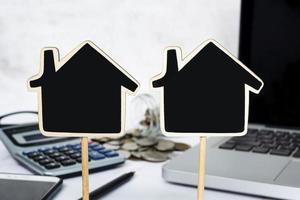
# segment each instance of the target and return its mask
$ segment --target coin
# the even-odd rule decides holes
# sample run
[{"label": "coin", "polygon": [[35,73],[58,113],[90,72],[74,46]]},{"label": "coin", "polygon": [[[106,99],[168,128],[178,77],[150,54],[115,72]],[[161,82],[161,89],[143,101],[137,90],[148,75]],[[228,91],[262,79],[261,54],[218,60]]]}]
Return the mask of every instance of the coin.
[{"label": "coin", "polygon": [[102,147],[104,147],[111,150],[116,150],[120,149],[120,146],[115,145],[111,145],[107,143],[106,143],[102,145],[104,146]]},{"label": "coin", "polygon": [[131,153],[129,151],[125,150],[119,150],[117,151],[123,158],[128,159],[131,155]]},{"label": "coin", "polygon": [[138,149],[139,152],[150,150],[148,149],[152,147],[143,147],[141,145]]},{"label": "coin", "polygon": [[120,140],[113,140],[108,142],[107,143],[107,144],[114,145],[114,146],[118,146],[122,145],[123,142]]},{"label": "coin", "polygon": [[157,139],[155,138],[150,138],[144,137],[146,138],[136,139],[135,141],[136,143],[142,146],[152,146],[156,144],[157,143]]},{"label": "coin", "polygon": [[141,157],[145,160],[152,162],[163,162],[167,160],[168,160],[168,154],[156,151],[157,150],[147,150],[149,151],[141,152]]},{"label": "coin", "polygon": [[122,145],[122,149],[127,150],[133,151],[138,149],[138,145],[136,143],[132,142],[127,142],[129,143],[126,143]]},{"label": "coin", "polygon": [[162,151],[169,151],[174,149],[175,145],[175,143],[171,141],[167,140],[159,140],[156,146],[155,147],[157,150]]},{"label": "coin", "polygon": [[138,152],[134,151],[132,152],[131,153],[132,157],[139,159],[142,157],[141,152]]},{"label": "coin", "polygon": [[[110,138],[106,137],[94,139],[92,140],[102,144],[105,148],[113,150],[118,150],[119,154],[123,157],[127,159],[136,160],[143,160],[151,162],[162,162],[166,160],[176,156],[181,152],[178,151],[183,151],[191,147],[184,143],[175,143],[166,139],[158,139],[159,132],[158,128],[152,128],[148,127],[148,129],[140,129],[138,128],[127,131],[127,134],[121,137],[115,138]],[[155,137],[154,138],[152,133],[156,132]]]},{"label": "coin", "polygon": [[105,137],[101,138],[97,138],[92,140],[95,141],[96,141],[100,143],[104,143],[109,141],[112,139]]},{"label": "coin", "polygon": [[175,143],[175,150],[180,151],[184,151],[190,148],[190,145],[183,143]]}]

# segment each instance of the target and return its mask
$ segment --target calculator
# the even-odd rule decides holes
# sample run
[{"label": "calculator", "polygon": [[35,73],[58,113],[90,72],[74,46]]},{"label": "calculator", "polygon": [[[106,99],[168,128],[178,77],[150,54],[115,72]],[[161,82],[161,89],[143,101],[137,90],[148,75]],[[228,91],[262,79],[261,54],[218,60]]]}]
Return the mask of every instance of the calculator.
[{"label": "calculator", "polygon": [[[31,123],[29,124],[25,124],[5,127],[0,130],[0,138],[10,153],[18,162],[31,171],[36,174],[43,175],[56,176],[64,178],[76,176],[81,174],[81,150],[80,139],[76,138],[68,138],[46,137],[40,133],[37,123]],[[92,172],[110,168],[125,162],[125,158],[113,150],[107,149],[100,144],[90,141],[88,146],[89,156],[89,170]]]}]

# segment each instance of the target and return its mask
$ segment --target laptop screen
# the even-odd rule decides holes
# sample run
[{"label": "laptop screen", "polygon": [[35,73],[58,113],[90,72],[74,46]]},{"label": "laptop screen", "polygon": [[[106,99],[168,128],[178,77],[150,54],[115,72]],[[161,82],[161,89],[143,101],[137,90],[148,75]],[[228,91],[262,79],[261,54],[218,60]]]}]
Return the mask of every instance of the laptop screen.
[{"label": "laptop screen", "polygon": [[259,95],[250,95],[249,122],[277,126],[300,127],[300,0],[246,0],[242,1],[240,42],[239,55],[241,61],[258,75],[264,82],[264,87]]}]

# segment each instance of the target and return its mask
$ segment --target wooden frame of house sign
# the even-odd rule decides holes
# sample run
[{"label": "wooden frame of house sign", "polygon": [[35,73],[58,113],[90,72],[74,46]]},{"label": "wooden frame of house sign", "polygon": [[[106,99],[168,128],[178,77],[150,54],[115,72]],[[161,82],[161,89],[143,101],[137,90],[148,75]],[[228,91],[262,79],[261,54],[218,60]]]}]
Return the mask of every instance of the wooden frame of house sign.
[{"label": "wooden frame of house sign", "polygon": [[38,94],[39,127],[43,135],[47,136],[64,137],[119,137],[124,134],[125,118],[125,93],[135,94],[139,86],[138,82],[118,64],[91,41],[85,41],[64,57],[60,59],[58,48],[44,48],[41,53],[41,58],[40,69],[38,74],[30,78],[28,85],[29,90],[37,92]]},{"label": "wooden frame of house sign", "polygon": [[242,136],[246,134],[248,125],[249,95],[249,91],[258,94],[263,86],[263,81],[215,40],[209,39],[200,45],[184,58],[180,47],[169,47],[165,49],[164,57],[163,70],[160,74],[152,78],[151,82],[152,88],[161,88],[160,124],[162,133],[167,136],[195,136],[200,137],[199,158],[198,185],[198,199],[203,200],[205,176],[206,136]]},{"label": "wooden frame of house sign", "polygon": [[135,94],[139,86],[138,82],[118,64],[91,41],[85,41],[64,57],[60,59],[58,48],[44,48],[41,53],[40,66],[39,73],[28,80],[28,89],[38,93],[38,108],[39,128],[42,134],[46,136],[63,137],[81,137],[82,179],[83,200],[89,200],[89,183],[88,178],[89,174],[88,159],[88,137],[119,137],[125,134],[125,93]]}]

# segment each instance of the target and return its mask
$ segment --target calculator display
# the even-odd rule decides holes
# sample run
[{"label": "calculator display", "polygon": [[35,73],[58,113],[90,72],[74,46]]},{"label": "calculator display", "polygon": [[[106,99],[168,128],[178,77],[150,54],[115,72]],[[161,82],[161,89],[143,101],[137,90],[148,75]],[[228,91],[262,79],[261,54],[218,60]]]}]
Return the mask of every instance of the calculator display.
[{"label": "calculator display", "polygon": [[23,137],[25,140],[26,141],[31,141],[36,140],[45,139],[46,137],[39,133],[35,134],[33,134],[27,135]]},{"label": "calculator display", "polygon": [[33,146],[46,144],[55,143],[67,140],[69,140],[72,138],[61,138],[49,137],[42,135],[37,124],[30,124],[26,125],[13,127],[9,127],[2,130],[7,136],[15,145],[20,146],[26,147],[27,146]]}]

